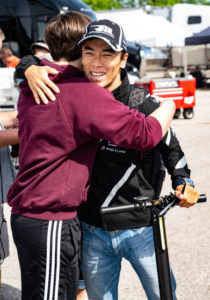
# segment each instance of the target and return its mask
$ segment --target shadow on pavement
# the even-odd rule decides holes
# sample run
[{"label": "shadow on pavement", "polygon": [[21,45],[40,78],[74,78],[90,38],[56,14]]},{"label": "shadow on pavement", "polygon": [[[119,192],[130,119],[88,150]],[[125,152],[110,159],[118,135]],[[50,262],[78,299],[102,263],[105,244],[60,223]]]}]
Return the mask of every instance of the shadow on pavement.
[{"label": "shadow on pavement", "polygon": [[18,289],[12,286],[2,283],[1,287],[0,298],[2,300],[20,300],[21,298],[21,291]]}]

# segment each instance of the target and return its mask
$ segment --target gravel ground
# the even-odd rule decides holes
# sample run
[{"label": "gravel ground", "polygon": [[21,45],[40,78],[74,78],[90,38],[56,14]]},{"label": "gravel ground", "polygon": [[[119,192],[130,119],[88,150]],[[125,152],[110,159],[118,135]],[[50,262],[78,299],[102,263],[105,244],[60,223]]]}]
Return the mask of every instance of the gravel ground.
[{"label": "gravel ground", "polygon": [[[189,209],[176,207],[167,214],[166,219],[167,234],[170,262],[176,278],[177,284],[177,298],[180,300],[210,300],[210,219],[210,201],[206,203],[197,205]],[[210,170],[210,90],[197,90],[197,104],[195,110],[195,117],[191,120],[186,120],[181,117],[177,120],[173,120],[173,126],[185,152],[190,167],[192,171],[192,175],[197,187],[201,193],[206,193],[209,200],[210,198],[209,186]],[[2,285],[1,300],[21,300],[20,285],[20,275],[16,251],[11,236],[11,232],[9,227],[10,239],[10,256],[5,261],[2,266]],[[119,300],[145,300],[146,296],[136,275],[128,263],[123,260],[119,289]],[[171,190],[170,179],[167,177],[164,185],[163,194],[168,194]],[[10,213],[10,209],[5,207],[6,216],[9,224]]]}]

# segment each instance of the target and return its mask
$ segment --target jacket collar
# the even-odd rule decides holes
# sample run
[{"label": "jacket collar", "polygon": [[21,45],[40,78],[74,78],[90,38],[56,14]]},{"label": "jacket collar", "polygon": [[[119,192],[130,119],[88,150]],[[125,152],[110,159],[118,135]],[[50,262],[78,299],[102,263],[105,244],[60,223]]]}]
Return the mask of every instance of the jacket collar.
[{"label": "jacket collar", "polygon": [[128,105],[128,103],[131,87],[128,77],[127,72],[125,69],[121,69],[121,81],[122,81],[121,85],[114,90],[112,92],[113,96],[119,101],[125,104],[126,105]]}]

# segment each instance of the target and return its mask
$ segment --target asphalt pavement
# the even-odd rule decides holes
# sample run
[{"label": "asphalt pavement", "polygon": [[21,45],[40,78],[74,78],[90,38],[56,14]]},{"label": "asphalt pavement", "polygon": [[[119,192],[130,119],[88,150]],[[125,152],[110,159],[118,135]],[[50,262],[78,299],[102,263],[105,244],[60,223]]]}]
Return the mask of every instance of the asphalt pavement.
[{"label": "asphalt pavement", "polygon": [[[177,207],[170,210],[166,216],[167,239],[168,243],[170,263],[173,269],[177,284],[177,300],[210,300],[210,193],[209,189],[210,185],[209,181],[210,177],[210,90],[197,90],[196,95],[197,101],[195,109],[195,115],[193,119],[187,120],[182,116],[178,119],[173,121],[173,127],[185,153],[191,171],[191,177],[195,181],[197,189],[202,193],[206,193],[209,200],[207,203],[198,204],[188,209]],[[2,265],[2,283],[1,300],[21,300],[20,283],[20,274],[16,251],[12,240],[10,227],[9,226],[10,242],[10,256],[6,259]],[[119,300],[143,300],[147,299],[138,278],[128,262],[123,261],[119,287]],[[168,194],[171,190],[170,179],[168,175],[164,183],[163,194]],[[9,224],[10,215],[10,211],[9,207],[5,207],[6,216]]]}]

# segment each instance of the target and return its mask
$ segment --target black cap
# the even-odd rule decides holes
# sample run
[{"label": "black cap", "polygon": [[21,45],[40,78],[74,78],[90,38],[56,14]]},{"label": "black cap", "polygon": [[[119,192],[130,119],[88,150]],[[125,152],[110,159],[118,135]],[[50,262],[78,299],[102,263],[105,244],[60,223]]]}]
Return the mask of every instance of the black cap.
[{"label": "black cap", "polygon": [[103,19],[103,20],[94,21],[88,24],[86,28],[85,32],[81,40],[79,41],[78,45],[81,46],[86,40],[95,38],[103,40],[116,52],[120,51],[124,51],[123,50],[127,52],[127,49],[125,36],[123,30],[121,26],[107,19]]}]

